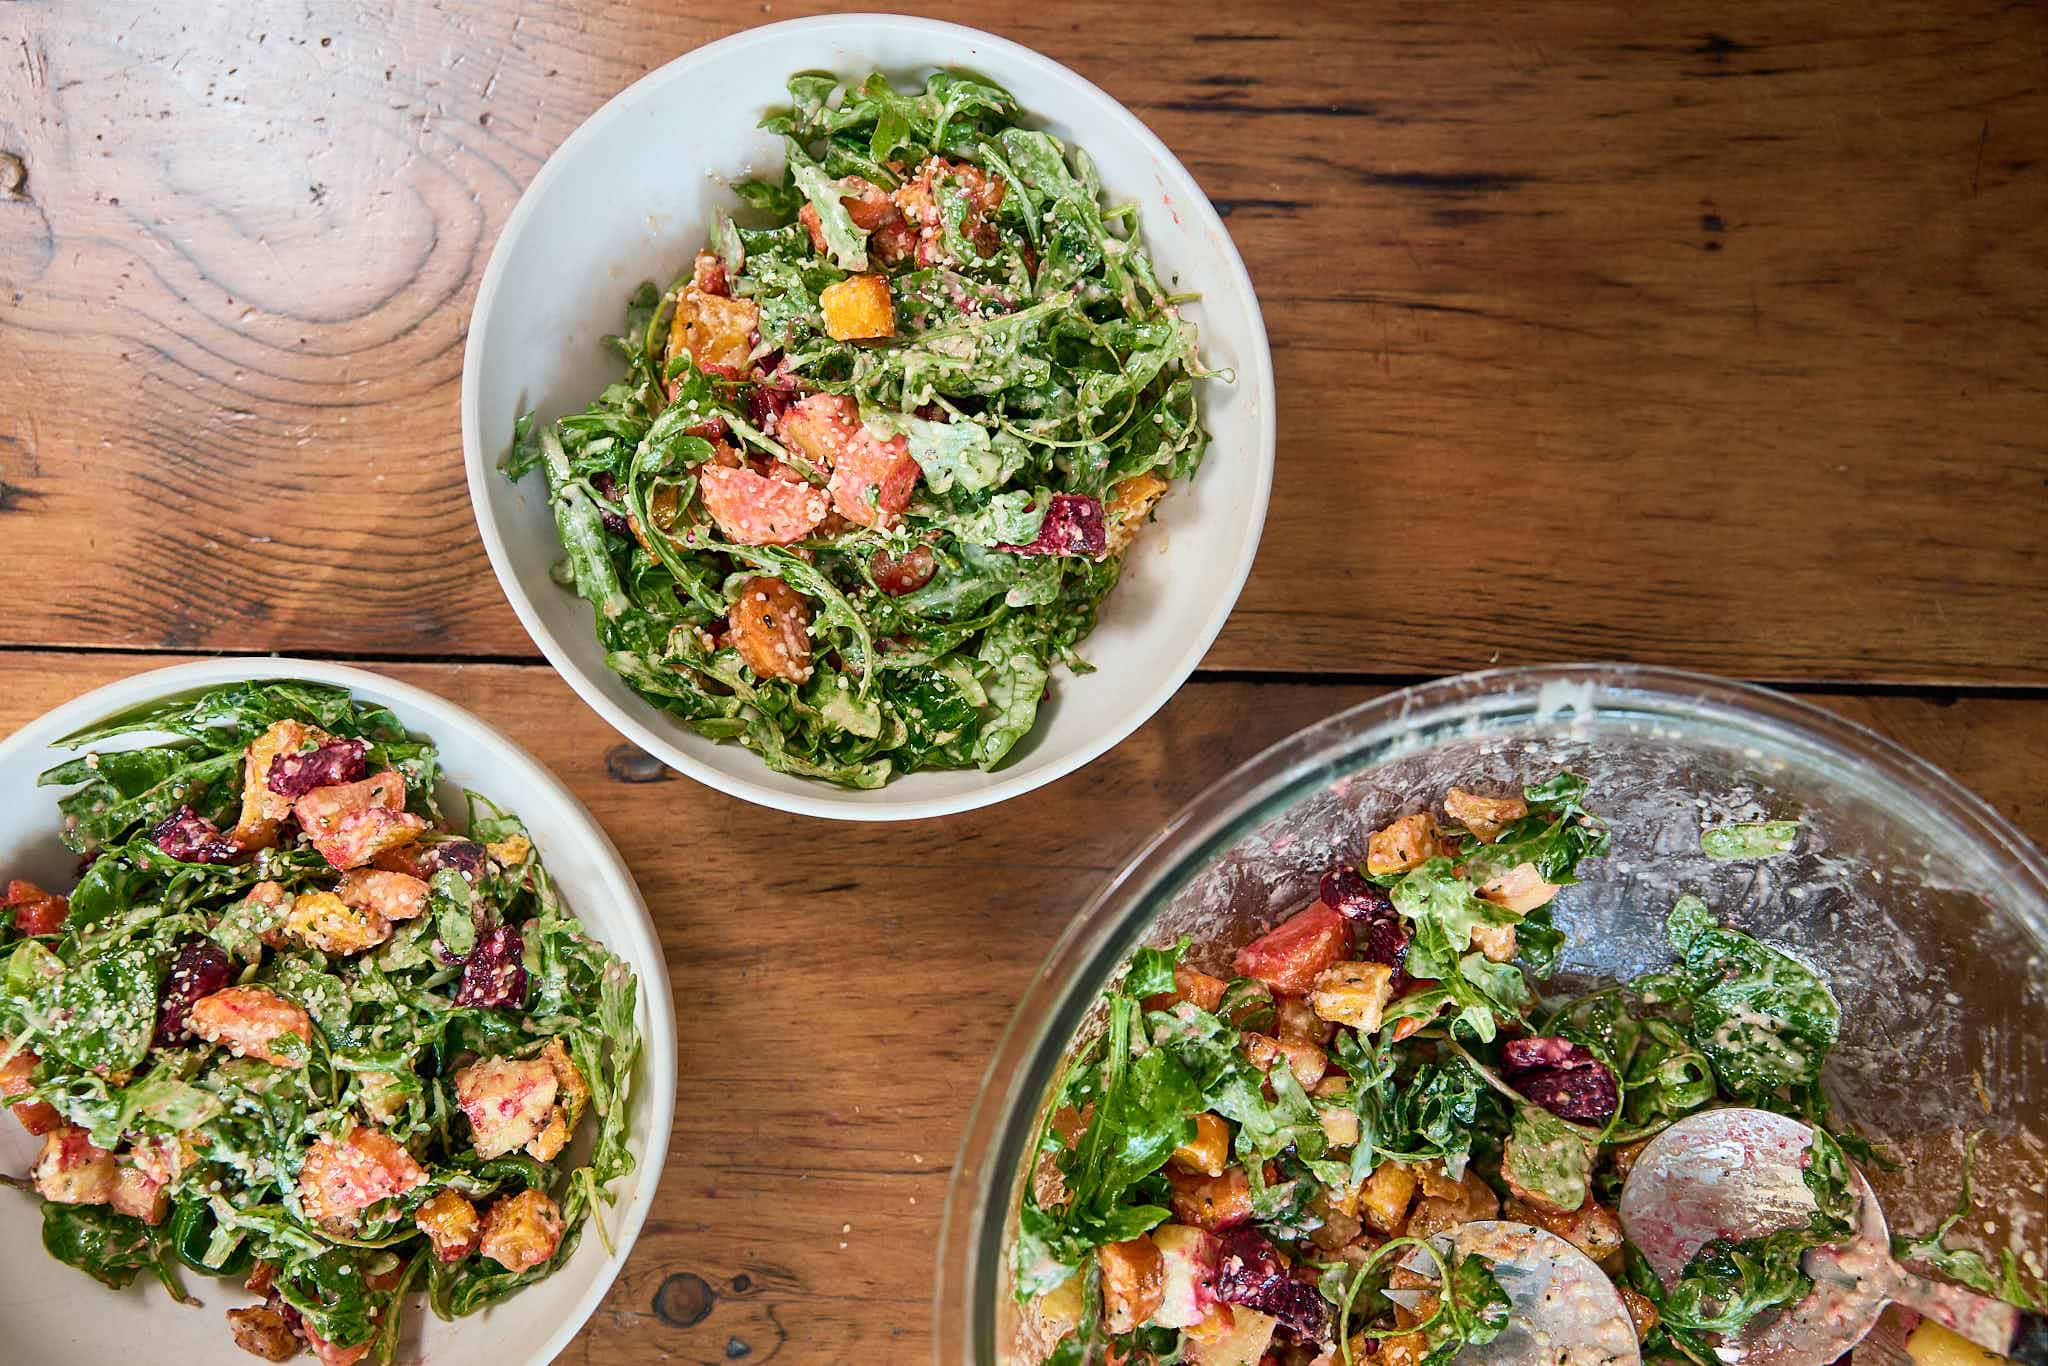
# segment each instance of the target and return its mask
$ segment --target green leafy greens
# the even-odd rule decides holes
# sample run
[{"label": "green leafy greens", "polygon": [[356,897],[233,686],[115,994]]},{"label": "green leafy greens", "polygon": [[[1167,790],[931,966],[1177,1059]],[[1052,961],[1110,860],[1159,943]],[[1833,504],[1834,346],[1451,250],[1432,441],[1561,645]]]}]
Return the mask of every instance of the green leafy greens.
[{"label": "green leafy greens", "polygon": [[[437,1313],[467,1315],[544,1277],[560,1265],[634,1159],[626,1145],[631,1079],[639,1052],[634,974],[585,932],[558,892],[518,818],[471,793],[465,835],[450,832],[433,797],[441,770],[431,741],[408,733],[391,712],[331,686],[269,680],[216,688],[116,715],[61,742],[86,752],[43,773],[41,783],[59,789],[64,839],[87,860],[58,931],[37,938],[0,924],[0,1057],[33,1051],[32,1088],[17,1098],[48,1103],[67,1125],[49,1140],[103,1150],[95,1160],[160,1173],[161,1219],[153,1223],[98,1203],[44,1203],[44,1243],[51,1255],[118,1289],[146,1270],[182,1300],[177,1268],[234,1278],[267,1263],[276,1293],[325,1341],[391,1360],[406,1293],[424,1289]],[[382,922],[388,936],[363,951],[322,950],[251,893],[262,885],[282,900],[335,890],[341,873],[290,828],[270,847],[234,845],[225,861],[184,861],[165,852],[155,830],[183,808],[223,831],[236,827],[247,747],[283,721],[364,743],[369,770],[395,770],[425,831],[399,851],[429,887],[424,915]],[[583,1140],[553,1160],[478,1157],[455,1093],[457,1072],[482,1057],[530,1059],[558,1043],[589,1090]],[[554,1201],[565,1233],[542,1265],[512,1272],[483,1254],[437,1260],[413,1217],[425,1200],[452,1191],[480,1206],[530,1188]],[[218,983],[262,989],[305,1011],[308,1043],[288,1032],[272,1041],[287,1067],[158,1028],[187,960],[220,964]],[[421,1173],[418,1183],[335,1224],[307,1211],[299,1179],[315,1144],[378,1130]],[[492,1005],[461,997],[465,959],[491,931],[517,933],[523,990]],[[100,748],[107,740],[155,736],[139,748]]]},{"label": "green leafy greens", "polygon": [[[785,140],[783,176],[734,187],[758,221],[716,230],[717,285],[641,286],[613,343],[626,371],[584,410],[545,425],[520,417],[504,472],[543,477],[565,557],[556,578],[590,603],[607,662],[637,693],[703,735],[745,745],[775,770],[863,789],[922,768],[999,768],[1033,730],[1056,665],[1087,672],[1079,647],[1119,576],[1124,548],[1161,490],[1196,473],[1209,440],[1198,415],[1196,337],[1144,252],[1132,206],[1109,207],[1087,154],[1028,127],[1010,94],[980,78],[942,71],[909,92],[875,74],[855,83],[807,73],[789,81],[790,104],[762,121]],[[804,394],[850,399],[870,439],[901,439],[922,480],[899,513],[840,504],[790,545],[744,543],[705,503],[705,468],[748,461],[811,485],[825,484],[835,461],[803,448],[780,423],[783,409]],[[805,603],[809,661],[761,673],[736,643],[729,618],[754,575],[780,577]],[[839,339],[824,322],[824,293],[860,273],[885,282],[894,333],[882,339]],[[688,339],[706,290],[752,321],[742,355]],[[1091,508],[1103,539],[1033,548],[1055,507]]]}]

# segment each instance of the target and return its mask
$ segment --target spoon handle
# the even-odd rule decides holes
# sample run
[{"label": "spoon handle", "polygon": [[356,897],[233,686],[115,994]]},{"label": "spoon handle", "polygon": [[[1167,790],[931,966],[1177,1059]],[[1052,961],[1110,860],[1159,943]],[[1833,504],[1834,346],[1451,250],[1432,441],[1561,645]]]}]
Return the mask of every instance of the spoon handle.
[{"label": "spoon handle", "polygon": [[1886,1288],[1892,1298],[1989,1351],[2024,1362],[2028,1366],[2048,1366],[2048,1329],[2044,1329],[2039,1315],[2025,1314],[2005,1302],[1922,1277],[1893,1265],[1891,1282]]}]

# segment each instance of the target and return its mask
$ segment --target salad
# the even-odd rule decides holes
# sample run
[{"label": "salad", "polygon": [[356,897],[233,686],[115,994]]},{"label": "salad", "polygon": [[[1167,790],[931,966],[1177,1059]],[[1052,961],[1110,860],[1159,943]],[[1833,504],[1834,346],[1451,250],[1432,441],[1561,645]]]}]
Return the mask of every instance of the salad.
[{"label": "salad", "polygon": [[392,1358],[408,1293],[422,1291],[439,1316],[464,1316],[545,1278],[566,1261],[611,1182],[634,1165],[626,1146],[629,1078],[638,1052],[633,972],[585,934],[553,886],[518,818],[470,793],[466,834],[451,831],[436,803],[437,752],[384,709],[320,684],[252,681],[141,708],[65,738],[74,748],[141,731],[178,737],[141,748],[86,751],[40,775],[40,784],[61,788],[62,839],[82,860],[69,895],[11,880],[0,942],[0,1095],[41,1146],[28,1178],[7,1181],[41,1199],[46,1251],[115,1289],[146,1273],[187,1304],[181,1271],[237,1280],[257,1301],[226,1313],[235,1343],[274,1362],[311,1348],[325,1366]]},{"label": "salad", "polygon": [[[1434,1246],[1435,1236],[1475,1220],[1505,1219],[1543,1228],[1581,1249],[1613,1279],[1648,1359],[1719,1366],[1723,1338],[1809,1292],[1802,1253],[1847,1237],[1854,1205],[1847,1158],[1885,1159],[1833,1118],[1819,1079],[1841,1019],[1829,987],[1801,962],[1717,920],[1699,897],[1682,896],[1669,913],[1670,967],[1577,995],[1543,992],[1563,946],[1551,902],[1612,839],[1575,775],[1563,773],[1515,794],[1450,789],[1440,803],[1368,832],[1363,863],[1329,870],[1314,902],[1228,956],[1219,946],[1139,949],[1100,1005],[1098,1030],[1074,1051],[1054,1092],[1018,1217],[1009,1270],[1022,1311],[1016,1357],[1061,1366],[1100,1361],[1214,1366],[1438,1366],[1503,1331],[1510,1304],[1487,1259]],[[1817,1207],[1809,1224],[1758,1239],[1710,1241],[1667,1288],[1628,1241],[1615,1211],[1621,1184],[1648,1141],[1680,1117],[1722,1102],[1778,1110],[1815,1127],[1807,1183]],[[2028,1309],[2048,1302],[2006,1251],[2002,1266],[1943,1241],[1968,1212],[1968,1171],[1962,1210],[1927,1236],[1896,1239],[1897,1254]],[[1708,832],[1710,857],[1769,857],[1790,847],[1789,827],[1763,824]]]},{"label": "salad", "polygon": [[783,176],[736,185],[754,226],[723,220],[686,275],[665,291],[648,282],[631,298],[617,346],[627,370],[583,411],[543,427],[522,416],[504,472],[544,474],[565,558],[556,578],[592,604],[607,663],[637,692],[702,734],[748,746],[772,769],[866,789],[920,768],[996,768],[1032,728],[1055,665],[1088,671],[1079,649],[1132,544],[1173,482],[1193,475],[1207,445],[1194,386],[1203,377],[1193,329],[1144,251],[1133,205],[1109,206],[1087,152],[1025,126],[1014,98],[988,81],[942,71],[911,93],[874,74],[859,82],[802,74],[788,82],[792,104],[762,122],[785,139]]}]

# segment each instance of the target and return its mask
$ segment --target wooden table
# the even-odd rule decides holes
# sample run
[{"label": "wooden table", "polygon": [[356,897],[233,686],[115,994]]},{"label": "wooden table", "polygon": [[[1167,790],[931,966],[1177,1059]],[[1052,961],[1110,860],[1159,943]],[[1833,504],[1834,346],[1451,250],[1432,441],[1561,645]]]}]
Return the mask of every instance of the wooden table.
[{"label": "wooden table", "polygon": [[674,983],[684,1085],[660,1203],[623,1276],[569,1361],[923,1362],[933,1241],[964,1110],[1010,1007],[1070,911],[1181,801],[1276,737],[1393,684],[1496,662],[1597,657],[1655,660],[1792,685],[1954,771],[2038,839],[2048,835],[2048,313],[2048,10],[1992,3],[1411,7],[992,3],[929,7],[1030,43],[1105,86],[1173,145],[1227,216],[1263,298],[1281,383],[1281,464],[1258,568],[1200,675],[1144,730],[1083,773],[994,811],[897,829],[825,825],[769,814],[668,776],[608,732],[542,664],[501,598],[474,534],[461,467],[456,395],[464,328],[481,266],[518,193],[558,141],[620,86],[693,45],[795,11],[784,5],[436,0],[157,4],[144,0],[15,0],[0,19],[0,734],[90,686],[195,653],[296,653],[366,662],[476,709],[556,768],[614,835],[657,913]]}]

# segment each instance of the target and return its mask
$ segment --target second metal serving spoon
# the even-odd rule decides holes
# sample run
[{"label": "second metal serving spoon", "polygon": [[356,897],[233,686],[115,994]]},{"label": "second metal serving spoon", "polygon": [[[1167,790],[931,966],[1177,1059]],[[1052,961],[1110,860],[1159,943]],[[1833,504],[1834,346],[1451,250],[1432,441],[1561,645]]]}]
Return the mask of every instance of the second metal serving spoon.
[{"label": "second metal serving spoon", "polygon": [[[1797,1120],[1763,1110],[1732,1108],[1701,1112],[1676,1122],[1651,1141],[1634,1162],[1622,1194],[1618,1213],[1626,1232],[1667,1287],[1703,1245],[1714,1238],[1747,1239],[1803,1224],[1817,1207],[1803,1177],[1813,1131]],[[1753,1321],[1723,1347],[1722,1360],[1742,1366],[1825,1366],[1852,1348],[1869,1332],[1888,1302],[1901,1303],[1983,1347],[2031,1366],[2048,1366],[2048,1321],[1999,1301],[1911,1274],[1892,1257],[1884,1214],[1859,1170],[1848,1168],[1857,1204],[1857,1232],[1845,1243],[1808,1250],[1802,1265],[1815,1290],[1800,1303]]]}]

